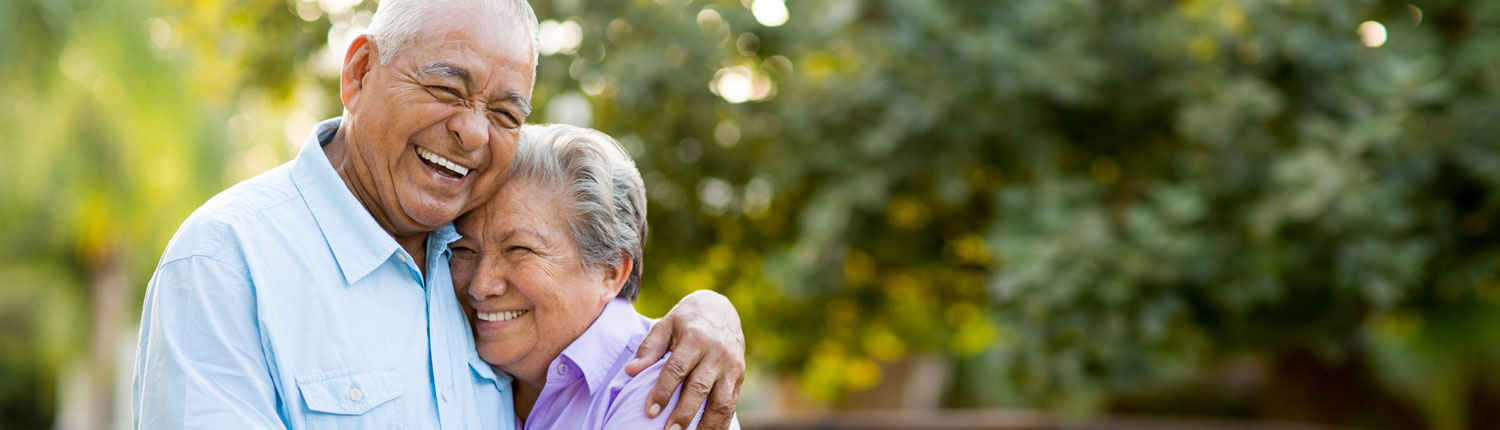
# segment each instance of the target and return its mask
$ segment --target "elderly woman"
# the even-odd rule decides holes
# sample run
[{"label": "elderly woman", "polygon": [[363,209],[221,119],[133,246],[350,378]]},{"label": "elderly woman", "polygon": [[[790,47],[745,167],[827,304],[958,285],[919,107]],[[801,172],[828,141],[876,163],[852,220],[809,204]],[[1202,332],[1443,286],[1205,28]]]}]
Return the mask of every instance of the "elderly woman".
[{"label": "elderly woman", "polygon": [[[667,415],[649,418],[643,406],[667,358],[663,358],[632,378],[623,371],[653,322],[635,311],[632,303],[641,289],[642,247],[647,234],[646,203],[642,180],[631,159],[612,138],[593,130],[564,125],[526,125],[523,130],[510,177],[491,202],[462,216],[455,224],[463,238],[451,244],[453,283],[473,326],[477,350],[482,359],[513,377],[515,412],[525,429],[665,429]],[[662,410],[672,410],[679,398],[677,392]],[[700,409],[688,427],[696,428],[703,413]]]}]

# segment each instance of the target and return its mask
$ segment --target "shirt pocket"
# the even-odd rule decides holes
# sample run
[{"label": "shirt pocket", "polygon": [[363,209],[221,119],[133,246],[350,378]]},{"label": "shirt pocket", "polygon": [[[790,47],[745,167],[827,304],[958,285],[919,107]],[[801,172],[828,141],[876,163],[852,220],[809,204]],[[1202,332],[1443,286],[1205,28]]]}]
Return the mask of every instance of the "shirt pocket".
[{"label": "shirt pocket", "polygon": [[404,416],[402,402],[393,401],[405,393],[398,373],[388,370],[347,369],[297,379],[297,385],[308,410],[306,425],[312,429],[398,429],[402,427]]}]

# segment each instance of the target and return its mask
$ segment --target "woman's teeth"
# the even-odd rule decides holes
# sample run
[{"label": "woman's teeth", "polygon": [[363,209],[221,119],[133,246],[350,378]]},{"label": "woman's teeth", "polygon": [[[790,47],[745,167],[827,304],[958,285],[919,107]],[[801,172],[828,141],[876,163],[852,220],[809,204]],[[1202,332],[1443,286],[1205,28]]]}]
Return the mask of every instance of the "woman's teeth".
[{"label": "woman's teeth", "polygon": [[516,311],[488,312],[478,312],[477,315],[478,319],[485,321],[504,321],[516,318],[529,312],[529,310],[520,310]]},{"label": "woman's teeth", "polygon": [[432,163],[446,168],[457,174],[457,177],[461,178],[467,175],[469,169],[459,165],[443,157],[421,147],[416,147],[417,154],[425,160]]}]

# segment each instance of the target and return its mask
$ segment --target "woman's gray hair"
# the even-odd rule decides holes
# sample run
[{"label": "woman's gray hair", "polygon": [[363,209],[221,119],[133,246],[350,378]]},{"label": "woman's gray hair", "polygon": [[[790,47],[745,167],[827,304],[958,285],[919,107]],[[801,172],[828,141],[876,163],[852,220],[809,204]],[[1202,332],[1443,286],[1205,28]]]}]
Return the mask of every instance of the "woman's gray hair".
[{"label": "woman's gray hair", "polygon": [[522,127],[519,142],[508,181],[524,181],[563,192],[569,228],[584,264],[593,269],[622,263],[626,255],[632,262],[632,269],[618,296],[635,301],[641,288],[642,252],[647,233],[647,203],[642,178],[631,158],[616,140],[599,131],[564,124],[528,125]]},{"label": "woman's gray hair", "polygon": [[[476,12],[490,12],[497,17],[507,20],[520,20],[525,24],[531,37],[530,41],[535,63],[539,57],[539,26],[537,18],[532,8],[526,0],[381,0],[373,17],[369,31],[379,50],[379,62],[383,65],[389,64],[396,54],[411,46],[417,34],[430,25],[442,25],[446,23],[426,23],[428,12],[436,6],[455,3],[476,8]],[[535,72],[533,67],[533,81]]]}]

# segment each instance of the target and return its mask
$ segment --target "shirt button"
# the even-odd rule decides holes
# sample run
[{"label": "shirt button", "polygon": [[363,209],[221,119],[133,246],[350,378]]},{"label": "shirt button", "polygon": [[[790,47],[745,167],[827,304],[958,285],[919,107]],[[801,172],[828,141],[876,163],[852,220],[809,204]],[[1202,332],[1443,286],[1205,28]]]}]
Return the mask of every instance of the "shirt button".
[{"label": "shirt button", "polygon": [[450,401],[450,391],[446,390],[444,390],[441,395],[442,397],[443,402],[446,403]]},{"label": "shirt button", "polygon": [[570,366],[564,365],[558,367],[558,370],[559,374],[564,375],[568,375],[569,373],[569,367]]},{"label": "shirt button", "polygon": [[350,390],[348,394],[348,398],[352,401],[357,402],[361,401],[363,397],[363,394],[361,390],[356,388]]},{"label": "shirt button", "polygon": [[407,260],[407,256],[403,253],[399,253],[398,251],[397,258],[402,262],[406,262]]}]

